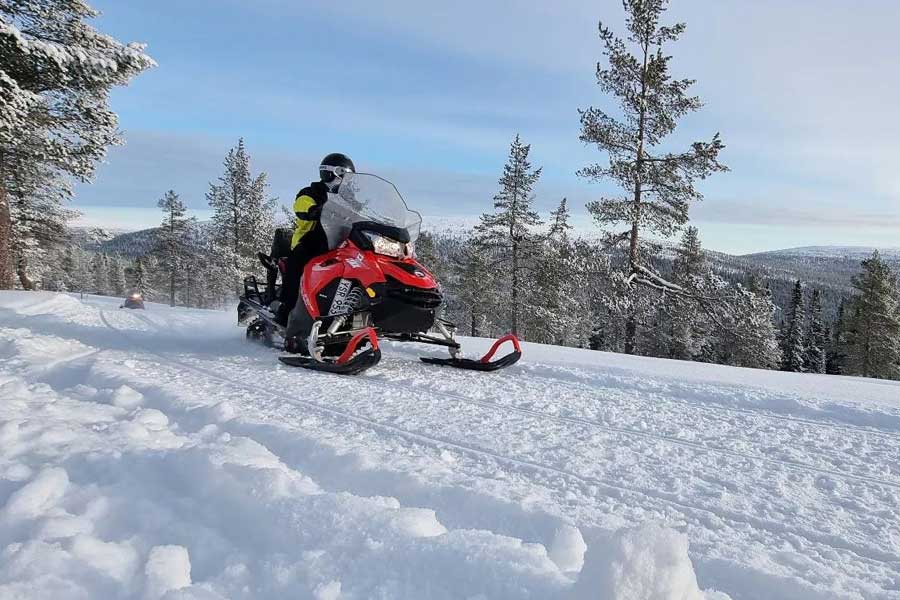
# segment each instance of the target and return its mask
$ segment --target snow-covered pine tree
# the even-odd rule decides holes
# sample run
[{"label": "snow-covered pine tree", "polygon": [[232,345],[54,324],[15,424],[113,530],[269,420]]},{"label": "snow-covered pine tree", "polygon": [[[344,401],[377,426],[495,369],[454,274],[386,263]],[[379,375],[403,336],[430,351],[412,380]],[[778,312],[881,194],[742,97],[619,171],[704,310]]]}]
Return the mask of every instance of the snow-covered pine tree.
[{"label": "snow-covered pine tree", "polygon": [[[596,181],[614,180],[626,194],[589,203],[588,208],[601,227],[609,228],[607,242],[609,246],[627,245],[627,272],[632,282],[658,287],[669,287],[648,262],[642,252],[643,234],[653,233],[668,237],[687,222],[690,202],[703,198],[693,183],[715,172],[727,170],[717,159],[723,145],[717,133],[709,142],[694,142],[686,152],[665,152],[659,148],[664,139],[675,130],[678,120],[703,106],[699,98],[687,94],[694,81],[673,79],[669,70],[670,56],[663,54],[663,46],[678,39],[685,29],[685,23],[662,27],[660,20],[669,0],[625,0],[627,39],[635,51],[600,23],[599,31],[609,65],[607,69],[598,64],[596,74],[598,83],[603,91],[618,98],[623,118],[617,118],[594,106],[580,111],[582,128],[580,138],[585,144],[594,144],[609,155],[609,165],[595,164],[578,171],[580,175]],[[632,313],[626,317],[625,353],[634,353],[638,314]],[[633,296],[641,293],[636,285],[628,289]],[[614,231],[621,223],[628,226],[625,231]],[[632,306],[639,307],[638,299],[632,298]]]},{"label": "snow-covered pine tree", "polygon": [[846,360],[846,333],[848,310],[847,298],[842,298],[838,308],[837,316],[831,327],[831,332],[827,357],[826,372],[829,374],[843,374]]},{"label": "snow-covered pine tree", "polygon": [[[668,356],[675,359],[692,360],[700,354],[704,341],[704,315],[693,298],[688,295],[675,295],[669,303],[668,314],[670,315],[671,333]],[[689,291],[696,292],[700,281],[707,271],[706,261],[702,251],[698,229],[694,227],[688,227],[684,232],[675,256],[672,275],[674,283]]]},{"label": "snow-covered pine tree", "polygon": [[108,282],[107,286],[111,295],[119,296],[123,296],[126,290],[126,286],[124,270],[121,259],[117,256],[113,256],[109,258],[108,269]]},{"label": "snow-covered pine tree", "polygon": [[188,230],[188,250],[191,260],[190,273],[181,288],[185,304],[202,308],[223,308],[234,299],[235,289],[234,281],[241,281],[243,274],[235,265],[241,261],[234,253],[233,247],[224,245],[219,242],[214,228],[194,222]]},{"label": "snow-covered pine tree", "polygon": [[468,322],[470,335],[474,336],[491,334],[488,328],[492,323],[490,315],[494,314],[498,291],[494,284],[496,282],[495,273],[490,262],[491,258],[473,241],[468,241],[454,259],[451,267],[453,275],[452,280],[456,289],[456,300],[461,306]]},{"label": "snow-covered pine tree", "polygon": [[532,341],[543,343],[563,345],[577,323],[580,308],[577,304],[575,284],[578,278],[575,269],[573,250],[568,235],[570,229],[567,199],[563,198],[550,217],[550,229],[542,244],[541,251],[534,254],[531,271],[529,293],[522,303],[522,319]]},{"label": "snow-covered pine tree", "polygon": [[146,256],[141,256],[136,259],[133,271],[131,286],[133,290],[139,293],[149,300],[153,294],[152,287],[150,283],[151,277],[151,260]]},{"label": "snow-covered pine tree", "polygon": [[847,349],[847,370],[849,374],[888,379],[900,379],[900,292],[896,275],[876,250],[872,256],[861,263],[862,272],[853,278],[852,284],[858,293],[851,301],[852,308],[846,331]]},{"label": "snow-covered pine tree", "polygon": [[75,277],[76,282],[76,291],[84,293],[90,293],[93,286],[93,276],[91,264],[92,255],[78,248],[76,255],[77,257]]},{"label": "snow-covered pine tree", "polygon": [[601,274],[608,270],[609,262],[608,257],[598,252],[593,242],[579,239],[570,239],[566,248],[567,259],[564,263],[563,271],[566,276],[568,294],[567,301],[569,308],[567,316],[568,322],[564,344],[584,348],[591,346],[596,324],[600,322],[599,314],[607,314],[607,307],[602,304],[606,281],[601,279]]},{"label": "snow-covered pine tree", "polygon": [[23,289],[34,289],[37,283],[54,268],[53,259],[59,249],[68,242],[67,225],[78,213],[65,208],[63,203],[68,197],[71,184],[56,172],[49,169],[35,170],[37,177],[27,178],[27,173],[19,172],[12,175],[7,186],[11,212],[13,260],[19,284]]},{"label": "snow-covered pine tree", "polygon": [[773,318],[776,308],[767,289],[757,287],[752,281],[748,288],[738,284],[734,287],[734,298],[727,303],[727,316],[724,320],[730,324],[724,330],[720,330],[720,341],[724,341],[728,347],[726,352],[720,352],[728,355],[727,364],[751,368],[776,369],[781,365],[782,355],[779,345],[778,332]]},{"label": "snow-covered pine tree", "polygon": [[69,292],[84,291],[84,287],[82,262],[82,258],[80,249],[73,247],[71,244],[66,246],[65,250],[62,257],[62,270],[64,274],[64,285]]},{"label": "snow-covered pine tree", "polygon": [[418,238],[415,242],[414,247],[417,260],[425,266],[430,272],[436,276],[439,281],[444,279],[438,275],[438,271],[443,267],[442,260],[437,251],[434,237],[429,231],[421,231]]},{"label": "snow-covered pine tree", "polygon": [[823,320],[822,309],[821,292],[817,289],[813,289],[809,305],[808,320],[806,327],[804,364],[806,373],[826,373],[826,350],[828,342],[827,328]]},{"label": "snow-covered pine tree", "polygon": [[[268,185],[265,172],[254,177],[251,172],[251,163],[242,138],[237,146],[229,151],[224,161],[225,172],[219,179],[219,184],[211,184],[206,198],[214,211],[212,220],[216,245],[230,249],[229,255],[234,259],[233,271],[238,274],[246,274],[260,269],[256,255],[258,251],[268,251],[272,239],[277,201],[266,197]],[[240,275],[229,283],[233,289],[237,289],[240,279]]]},{"label": "snow-covered pine tree", "polygon": [[[103,158],[107,147],[120,142],[116,116],[108,107],[109,90],[115,86],[127,84],[130,79],[155,64],[140,44],[123,45],[110,36],[98,32],[87,21],[98,14],[85,0],[30,0],[0,2],[0,152],[0,290],[12,286],[12,245],[15,227],[9,194],[28,188],[45,187],[59,172],[81,180],[90,180],[96,163]],[[22,193],[18,198],[25,203],[30,196]]]},{"label": "snow-covered pine tree", "polygon": [[801,281],[797,280],[793,289],[790,307],[782,336],[782,371],[803,372],[805,368],[804,358],[805,354],[803,335],[805,320],[803,294]]},{"label": "snow-covered pine tree", "polygon": [[98,252],[93,255],[90,265],[91,279],[92,284],[91,289],[96,295],[107,295],[108,273],[108,269],[106,257],[103,253]]},{"label": "snow-covered pine tree", "polygon": [[160,273],[165,279],[168,292],[170,306],[175,306],[177,284],[184,268],[188,261],[188,236],[191,225],[192,219],[186,216],[187,209],[177,193],[169,189],[158,202],[157,206],[163,211],[164,216],[160,227],[157,231],[157,237],[154,252],[159,261]]},{"label": "snow-covered pine tree", "polygon": [[530,263],[541,244],[541,233],[536,230],[541,224],[541,219],[531,207],[534,197],[532,191],[541,174],[541,168],[533,169],[528,158],[531,146],[522,142],[518,133],[510,146],[508,161],[499,180],[500,190],[494,197],[494,213],[484,213],[476,229],[475,243],[477,250],[490,257],[493,273],[501,273],[509,288],[503,292],[501,302],[506,302],[510,321],[510,332],[518,335],[520,313],[524,299],[520,297],[525,274],[531,267]]},{"label": "snow-covered pine tree", "polygon": [[53,258],[49,266],[44,272],[42,276],[41,289],[60,292],[69,291],[66,285],[67,275],[63,267],[64,249],[60,248],[52,252]]},{"label": "snow-covered pine tree", "polygon": [[276,220],[276,210],[280,205],[276,197],[268,197],[268,174],[262,171],[252,179],[247,204],[249,210],[246,216],[247,229],[249,234],[244,252],[249,254],[252,266],[258,269],[259,265],[257,253],[261,251],[268,252],[272,244]]}]

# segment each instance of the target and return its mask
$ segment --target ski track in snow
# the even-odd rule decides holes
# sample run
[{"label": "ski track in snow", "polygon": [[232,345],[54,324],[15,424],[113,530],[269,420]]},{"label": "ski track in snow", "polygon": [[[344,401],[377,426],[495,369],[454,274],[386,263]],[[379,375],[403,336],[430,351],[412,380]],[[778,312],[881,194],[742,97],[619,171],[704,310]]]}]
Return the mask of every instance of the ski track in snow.
[{"label": "ski track in snow", "polygon": [[[395,497],[402,505],[434,509],[439,526],[456,532],[482,530],[551,548],[559,544],[559,532],[573,523],[584,533],[589,548],[609,545],[617,529],[657,521],[687,533],[700,588],[717,588],[735,598],[900,598],[900,450],[900,432],[893,427],[900,404],[866,406],[863,398],[823,402],[814,395],[774,393],[766,372],[759,372],[760,388],[658,376],[643,362],[631,371],[613,368],[560,365],[555,356],[543,362],[539,347],[529,346],[521,364],[498,374],[473,374],[422,364],[413,355],[422,348],[387,344],[381,365],[356,378],[301,371],[277,364],[275,352],[240,343],[241,329],[224,330],[222,313],[164,309],[153,304],[147,313],[113,310],[109,300],[93,299],[84,304],[62,302],[50,319],[37,306],[0,309],[1,339],[14,339],[17,326],[34,336],[57,336],[73,346],[73,351],[41,363],[29,362],[27,352],[0,346],[0,357],[12,356],[10,373],[0,372],[0,385],[21,375],[64,391],[78,385],[101,389],[126,385],[144,396],[143,406],[159,411],[177,433],[209,437],[208,428],[255,441],[293,472],[311,474],[320,488],[332,493]],[[531,588],[486,597],[570,597],[564,575],[533,576]],[[179,551],[160,550],[152,563],[178,563]],[[322,581],[322,597],[342,587]],[[721,367],[702,366],[719,377]]]}]

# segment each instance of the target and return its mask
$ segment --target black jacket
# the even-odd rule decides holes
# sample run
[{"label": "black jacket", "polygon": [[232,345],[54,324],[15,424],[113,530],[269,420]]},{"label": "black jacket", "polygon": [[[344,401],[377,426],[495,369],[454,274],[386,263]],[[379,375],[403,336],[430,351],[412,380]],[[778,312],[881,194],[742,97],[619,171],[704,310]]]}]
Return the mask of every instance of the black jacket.
[{"label": "black jacket", "polygon": [[293,209],[296,217],[294,232],[292,238],[292,253],[303,253],[308,259],[323,254],[328,251],[328,244],[327,237],[320,221],[321,211],[328,198],[328,191],[326,185],[321,182],[313,182],[312,184],[299,191],[295,199]]}]

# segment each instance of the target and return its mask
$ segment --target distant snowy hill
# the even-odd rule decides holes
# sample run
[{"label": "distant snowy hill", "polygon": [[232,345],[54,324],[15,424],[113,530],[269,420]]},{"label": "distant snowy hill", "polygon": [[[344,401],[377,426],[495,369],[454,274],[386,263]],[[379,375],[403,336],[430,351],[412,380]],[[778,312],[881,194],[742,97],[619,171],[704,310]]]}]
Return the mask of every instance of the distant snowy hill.
[{"label": "distant snowy hill", "polygon": [[[724,269],[740,272],[754,270],[764,275],[767,280],[773,283],[776,305],[785,306],[789,296],[791,284],[798,279],[805,284],[821,289],[824,293],[824,302],[827,313],[834,314],[840,297],[851,293],[851,278],[860,272],[860,262],[871,255],[876,248],[868,247],[815,246],[784,249],[738,256],[716,253],[713,262]],[[894,248],[877,249],[895,270],[900,270],[900,249]]]},{"label": "distant snowy hill", "polygon": [[762,260],[786,257],[821,258],[832,258],[849,259],[858,261],[871,256],[874,251],[878,250],[883,258],[894,261],[900,261],[900,248],[883,248],[856,246],[808,246],[785,249],[781,249],[744,255],[740,257]]},{"label": "distant snowy hill", "polygon": [[147,254],[152,250],[155,240],[155,235],[159,228],[153,228],[142,230],[122,233],[109,239],[90,244],[84,246],[86,250],[133,258]]},{"label": "distant snowy hill", "polygon": [[[134,231],[118,232],[94,228],[73,228],[73,240],[85,250],[134,259],[152,251],[159,228],[152,228]],[[209,231],[211,224],[207,222],[199,222],[196,226],[201,235]]]}]

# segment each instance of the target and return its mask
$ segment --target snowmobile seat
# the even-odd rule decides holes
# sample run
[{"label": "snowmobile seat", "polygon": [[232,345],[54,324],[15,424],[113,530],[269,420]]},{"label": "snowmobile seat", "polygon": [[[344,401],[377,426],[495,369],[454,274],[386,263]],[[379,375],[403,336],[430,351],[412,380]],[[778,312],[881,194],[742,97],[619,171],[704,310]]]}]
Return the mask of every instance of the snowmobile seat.
[{"label": "snowmobile seat", "polygon": [[274,233],[273,242],[270,255],[277,263],[277,260],[289,256],[291,252],[291,240],[294,232],[288,228],[277,228]]}]

